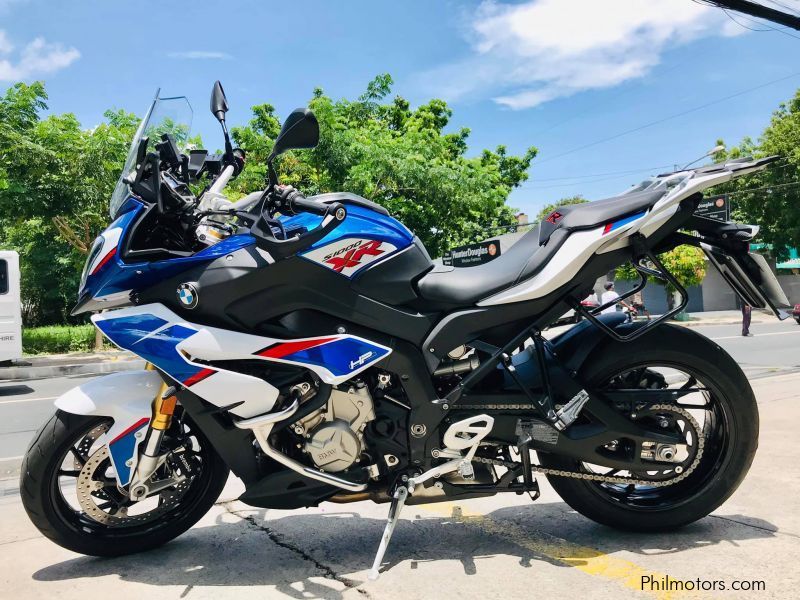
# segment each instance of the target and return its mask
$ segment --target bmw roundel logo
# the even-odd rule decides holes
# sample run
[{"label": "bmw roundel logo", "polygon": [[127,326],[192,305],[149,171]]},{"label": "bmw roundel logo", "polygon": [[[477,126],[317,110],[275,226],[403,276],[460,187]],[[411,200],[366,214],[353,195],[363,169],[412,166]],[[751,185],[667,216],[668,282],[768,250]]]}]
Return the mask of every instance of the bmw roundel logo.
[{"label": "bmw roundel logo", "polygon": [[199,294],[194,284],[190,283],[182,283],[177,289],[177,296],[179,301],[185,308],[192,309],[196,308],[199,302]]}]

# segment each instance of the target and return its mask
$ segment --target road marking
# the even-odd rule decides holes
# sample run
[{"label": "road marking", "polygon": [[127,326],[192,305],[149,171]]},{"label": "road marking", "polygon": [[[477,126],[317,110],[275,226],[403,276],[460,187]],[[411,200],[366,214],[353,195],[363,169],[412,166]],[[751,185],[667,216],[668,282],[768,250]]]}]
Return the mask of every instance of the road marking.
[{"label": "road marking", "polygon": [[5,400],[0,397],[0,404],[22,403],[29,402],[40,401],[55,400],[60,396],[52,396],[54,397],[30,398],[26,398]]},{"label": "road marking", "polygon": [[[800,330],[796,331],[774,332],[766,333],[762,333],[752,337],[762,337],[779,335],[783,335],[800,334]],[[713,341],[736,339],[742,338],[747,336],[738,335],[733,336],[727,336],[723,337],[709,338]]]},{"label": "road marking", "polygon": [[[615,582],[629,589],[641,592],[659,600],[673,600],[698,597],[697,592],[659,591],[643,590],[641,585],[642,577],[651,576],[653,581],[663,581],[667,574],[649,570],[632,562],[608,555],[596,549],[579,545],[538,530],[534,539],[522,533],[514,526],[501,523],[480,513],[467,512],[453,502],[443,502],[433,504],[414,506],[422,510],[450,517],[457,522],[476,526],[488,534],[499,536],[534,553],[575,568],[589,575]],[[671,576],[669,580],[679,580]]]}]

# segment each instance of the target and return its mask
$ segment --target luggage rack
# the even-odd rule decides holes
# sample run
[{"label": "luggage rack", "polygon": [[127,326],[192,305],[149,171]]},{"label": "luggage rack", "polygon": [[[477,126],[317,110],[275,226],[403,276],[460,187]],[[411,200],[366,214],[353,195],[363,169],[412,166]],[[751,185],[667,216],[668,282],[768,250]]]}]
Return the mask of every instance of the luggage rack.
[{"label": "luggage rack", "polygon": [[[634,259],[630,262],[640,276],[640,281],[634,288],[616,299],[590,310],[586,309],[576,298],[569,296],[566,301],[577,313],[584,317],[615,341],[626,342],[634,340],[684,310],[688,303],[688,293],[650,249],[646,247],[641,237],[637,236],[632,239],[634,251]],[[598,319],[596,315],[602,311],[632,296],[645,288],[648,276],[655,277],[673,286],[680,296],[680,302],[669,311],[628,334],[622,335]],[[655,266],[655,270],[642,264],[645,259]]]}]

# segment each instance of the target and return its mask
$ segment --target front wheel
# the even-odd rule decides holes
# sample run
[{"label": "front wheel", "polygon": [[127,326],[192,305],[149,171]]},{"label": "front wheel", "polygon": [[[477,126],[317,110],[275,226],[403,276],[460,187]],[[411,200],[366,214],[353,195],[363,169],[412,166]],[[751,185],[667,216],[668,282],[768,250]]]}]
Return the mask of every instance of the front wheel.
[{"label": "front wheel", "polygon": [[131,501],[125,492],[119,489],[104,439],[111,422],[110,418],[76,415],[58,410],[39,431],[28,449],[22,464],[20,489],[23,505],[31,520],[41,533],[63,547],[82,554],[107,557],[125,555],[152,549],[169,541],[187,530],[205,514],[217,499],[227,480],[228,468],[201,432],[182,419],[175,418],[161,446],[171,449],[166,462],[156,471],[159,476],[175,476],[180,482],[138,502]]},{"label": "front wheel", "polygon": [[[756,401],[748,381],[736,362],[715,343],[687,328],[665,325],[657,330],[628,343],[609,342],[592,354],[595,358],[583,368],[582,379],[594,390],[663,388],[682,389],[679,400],[670,405],[625,415],[640,422],[645,419],[685,436],[688,455],[699,457],[684,474],[683,468],[630,472],[611,470],[554,454],[540,453],[539,458],[544,467],[592,475],[590,479],[548,475],[548,480],[564,501],[581,514],[597,522],[620,529],[638,531],[666,531],[685,525],[706,516],[718,507],[736,490],[748,471],[757,448],[759,423]],[[603,481],[595,476],[616,477],[621,480]],[[622,478],[636,480],[637,484],[626,484]]]}]

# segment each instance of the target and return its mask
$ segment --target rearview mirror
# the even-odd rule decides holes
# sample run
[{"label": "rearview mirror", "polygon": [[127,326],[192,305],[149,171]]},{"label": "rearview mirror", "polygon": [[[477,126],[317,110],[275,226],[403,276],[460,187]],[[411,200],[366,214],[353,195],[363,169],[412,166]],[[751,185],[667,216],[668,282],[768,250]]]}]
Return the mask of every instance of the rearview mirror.
[{"label": "rearview mirror", "polygon": [[225,121],[225,115],[228,110],[228,106],[226,97],[220,81],[216,81],[213,87],[210,104],[210,108],[212,113],[218,121],[223,122]]},{"label": "rearview mirror", "polygon": [[293,111],[285,121],[277,138],[270,159],[288,150],[293,149],[313,148],[319,143],[319,126],[317,118],[311,110],[306,108],[301,108]]}]

